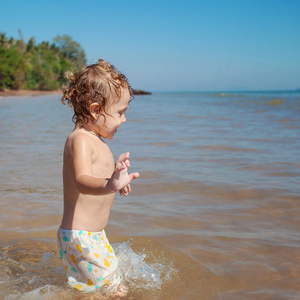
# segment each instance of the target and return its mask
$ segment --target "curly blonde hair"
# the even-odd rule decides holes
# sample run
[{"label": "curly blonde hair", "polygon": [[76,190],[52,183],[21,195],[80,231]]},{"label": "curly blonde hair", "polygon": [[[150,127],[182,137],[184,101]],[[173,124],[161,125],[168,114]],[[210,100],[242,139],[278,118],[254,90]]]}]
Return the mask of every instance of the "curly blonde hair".
[{"label": "curly blonde hair", "polygon": [[133,97],[133,92],[125,75],[121,74],[113,65],[101,59],[99,59],[97,64],[86,66],[76,73],[68,72],[65,75],[69,81],[68,85],[62,87],[63,94],[60,102],[65,105],[66,100],[70,108],[74,110],[73,121],[76,125],[82,126],[86,124],[91,116],[89,108],[92,103],[98,103],[100,107],[100,113],[105,110],[110,99],[111,99],[110,104],[120,101],[122,87],[123,88],[128,87],[131,98],[132,101]]}]

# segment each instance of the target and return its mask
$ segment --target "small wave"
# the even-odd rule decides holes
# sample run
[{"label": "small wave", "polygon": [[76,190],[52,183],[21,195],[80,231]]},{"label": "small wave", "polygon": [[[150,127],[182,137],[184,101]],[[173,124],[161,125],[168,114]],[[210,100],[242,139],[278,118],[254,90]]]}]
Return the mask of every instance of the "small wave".
[{"label": "small wave", "polygon": [[196,146],[191,148],[191,150],[195,151],[196,150],[203,150],[218,151],[222,151],[237,152],[241,152],[245,153],[252,152],[257,152],[264,153],[265,151],[259,149],[253,148],[240,148],[228,146],[218,145],[207,145],[205,146]]},{"label": "small wave", "polygon": [[5,298],[5,300],[42,300],[63,299],[68,299],[66,298],[61,298],[63,293],[63,289],[58,289],[57,286],[51,285],[44,285],[46,286],[39,287],[24,294],[10,295]]}]

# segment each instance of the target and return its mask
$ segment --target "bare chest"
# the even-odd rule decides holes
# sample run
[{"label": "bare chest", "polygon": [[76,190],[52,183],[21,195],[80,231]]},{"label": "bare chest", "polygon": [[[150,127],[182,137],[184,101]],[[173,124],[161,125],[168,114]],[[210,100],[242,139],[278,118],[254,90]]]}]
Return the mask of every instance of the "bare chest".
[{"label": "bare chest", "polygon": [[112,153],[109,148],[105,143],[101,142],[102,143],[95,143],[95,147],[93,152],[92,163],[92,170],[93,176],[98,177],[104,178],[109,177],[111,176],[114,170],[114,161]]}]

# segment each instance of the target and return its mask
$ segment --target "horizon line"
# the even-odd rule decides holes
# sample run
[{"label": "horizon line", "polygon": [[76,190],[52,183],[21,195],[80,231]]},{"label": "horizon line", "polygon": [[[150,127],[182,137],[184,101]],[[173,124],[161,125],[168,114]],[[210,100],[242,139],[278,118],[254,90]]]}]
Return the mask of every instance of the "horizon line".
[{"label": "horizon line", "polygon": [[249,90],[173,90],[163,91],[161,90],[151,91],[151,93],[196,93],[249,93],[262,92],[260,93],[269,92],[276,92],[280,93],[289,92],[299,92],[300,94],[300,89],[268,89],[264,90],[260,89],[254,90],[256,89],[253,89]]}]

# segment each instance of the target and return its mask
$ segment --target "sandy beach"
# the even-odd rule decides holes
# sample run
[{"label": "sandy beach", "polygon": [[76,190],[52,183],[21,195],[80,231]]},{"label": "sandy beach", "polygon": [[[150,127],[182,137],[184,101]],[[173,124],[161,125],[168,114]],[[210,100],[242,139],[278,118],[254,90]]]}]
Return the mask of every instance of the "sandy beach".
[{"label": "sandy beach", "polygon": [[[35,96],[52,95],[61,94],[61,90],[29,90],[22,89],[18,90],[7,90],[1,91],[0,89],[0,97],[6,97],[25,96]],[[134,89],[133,91],[134,95],[148,95],[152,93],[142,90],[138,89]]]},{"label": "sandy beach", "polygon": [[27,90],[21,89],[19,90],[8,90],[0,91],[0,97],[6,97],[25,96],[34,96],[51,95],[60,94],[61,92],[61,90],[49,90],[51,91],[43,90]]}]

